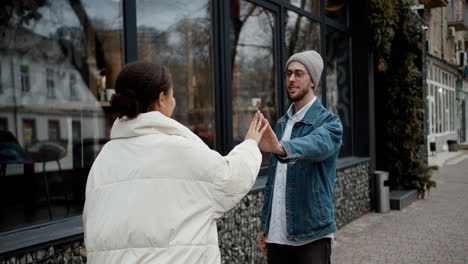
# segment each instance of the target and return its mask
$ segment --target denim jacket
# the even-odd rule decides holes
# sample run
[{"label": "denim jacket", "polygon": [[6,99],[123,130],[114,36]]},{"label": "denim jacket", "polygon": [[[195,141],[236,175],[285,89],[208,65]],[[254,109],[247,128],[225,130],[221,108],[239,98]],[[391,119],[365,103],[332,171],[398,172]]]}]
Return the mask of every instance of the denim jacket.
[{"label": "denim jacket", "polygon": [[[265,189],[264,202],[261,219],[261,231],[268,235],[277,162],[287,163],[286,200],[286,220],[288,240],[295,241],[300,241],[316,239],[336,231],[336,225],[334,220],[333,197],[337,157],[342,144],[342,125],[339,117],[325,108],[317,98],[305,115],[303,119],[295,124],[292,131],[290,140],[280,141],[287,154],[283,156],[271,154],[269,162],[268,177]],[[281,139],[288,120],[287,114],[279,119],[274,129],[277,138]]]}]

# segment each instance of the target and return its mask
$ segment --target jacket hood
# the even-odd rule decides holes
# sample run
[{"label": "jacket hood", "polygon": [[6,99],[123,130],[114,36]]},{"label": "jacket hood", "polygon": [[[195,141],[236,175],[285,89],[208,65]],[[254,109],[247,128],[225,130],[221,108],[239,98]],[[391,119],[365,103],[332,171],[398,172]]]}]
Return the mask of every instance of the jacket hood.
[{"label": "jacket hood", "polygon": [[136,118],[130,119],[125,117],[116,119],[111,130],[111,140],[125,138],[137,137],[152,134],[160,134],[180,136],[190,139],[198,141],[203,143],[204,142],[189,129],[175,120],[164,115],[157,111],[151,111],[153,112],[141,113]]}]

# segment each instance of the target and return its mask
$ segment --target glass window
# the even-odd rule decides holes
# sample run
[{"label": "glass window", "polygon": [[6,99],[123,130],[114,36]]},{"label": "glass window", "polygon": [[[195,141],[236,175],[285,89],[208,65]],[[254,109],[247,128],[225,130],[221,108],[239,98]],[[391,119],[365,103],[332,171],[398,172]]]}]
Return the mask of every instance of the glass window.
[{"label": "glass window", "polygon": [[307,11],[315,15],[319,16],[320,12],[320,2],[322,1],[312,0],[286,0],[286,1],[291,3],[291,4]]},{"label": "glass window", "polygon": [[70,72],[69,79],[69,85],[70,99],[73,100],[77,99],[77,86],[76,88],[77,83],[75,74],[71,73]]},{"label": "glass window", "polygon": [[48,125],[48,136],[49,140],[54,141],[58,141],[60,138],[60,132],[59,121],[57,120],[49,120]]},{"label": "glass window", "polygon": [[26,65],[20,65],[20,74],[19,79],[21,83],[21,88],[22,94],[25,94],[29,92],[30,90],[29,71],[29,67]]},{"label": "glass window", "polygon": [[215,137],[214,108],[213,76],[212,57],[213,52],[212,43],[211,0],[182,1],[172,0],[153,1],[149,0],[136,1],[137,13],[137,32],[138,58],[167,66],[172,73],[174,96],[177,102],[173,117],[180,122],[187,126],[205,142],[209,147],[214,148]]},{"label": "glass window", "polygon": [[342,122],[343,128],[343,145],[339,156],[348,156],[352,155],[352,128],[351,97],[350,68],[349,39],[347,35],[341,32],[328,27],[327,28],[327,56],[326,61],[327,99],[327,108],[336,114],[338,114]]},{"label": "glass window", "polygon": [[348,17],[347,10],[349,10],[345,7],[347,6],[347,1],[345,0],[326,0],[325,7],[325,12],[327,17],[332,19],[342,24],[347,25],[348,25]]},{"label": "glass window", "polygon": [[0,94],[4,93],[3,92],[3,85],[4,87],[3,81],[2,74],[3,76],[2,71],[2,65],[0,62]]},{"label": "glass window", "polygon": [[446,131],[450,131],[451,112],[450,110],[451,108],[449,104],[450,102],[450,92],[448,89],[446,92],[446,108],[445,112],[446,118]]},{"label": "glass window", "polygon": [[23,122],[23,143],[24,145],[28,145],[32,143],[36,140],[36,127],[35,120],[31,119],[24,119]]},{"label": "glass window", "polygon": [[449,106],[450,122],[450,130],[454,131],[453,122],[454,124],[453,120],[453,116],[454,110],[453,112],[454,107],[453,98],[453,93],[451,90],[449,93]]},{"label": "glass window", "polygon": [[[18,5],[13,1],[7,1],[2,7],[16,12],[2,13],[4,21],[0,43],[0,54],[4,68],[3,76],[11,89],[0,97],[0,116],[5,118],[9,124],[10,142],[21,155],[7,164],[4,177],[0,177],[0,232],[47,222],[81,214],[83,208],[85,183],[91,165],[103,144],[108,140],[108,129],[114,121],[112,114],[107,110],[109,105],[102,96],[107,88],[112,88],[115,78],[122,66],[122,22],[121,1],[103,1],[83,0],[79,1],[56,0],[52,1],[33,1],[38,14],[33,17],[23,12],[24,5]],[[79,121],[81,125],[77,134],[75,120]],[[73,94],[73,89],[77,96],[74,100],[70,99]]]},{"label": "glass window", "polygon": [[[285,25],[285,55],[284,62],[291,56],[295,53],[304,51],[309,50],[317,50],[320,54],[320,25],[319,23],[309,19],[292,11],[285,11],[284,17]],[[317,96],[322,100],[322,84],[321,81],[314,91]]]},{"label": "glass window", "polygon": [[441,112],[441,117],[442,127],[441,132],[445,132],[446,130],[446,111],[446,106],[445,102],[446,98],[445,93],[445,89],[442,89],[441,98],[441,104],[440,108]]},{"label": "glass window", "polygon": [[[278,103],[277,90],[277,77],[275,64],[276,52],[276,48],[274,44],[275,14],[264,8],[257,6],[246,1],[231,1],[231,5],[239,4],[239,9],[231,8],[231,10],[237,10],[237,12],[231,12],[231,47],[232,75],[233,139],[234,144],[240,143],[243,139],[247,130],[252,117],[259,107],[272,126],[277,120],[277,107]],[[264,153],[262,165],[268,164],[268,155]]]},{"label": "glass window", "polygon": [[436,133],[440,133],[440,120],[439,103],[440,93],[437,93],[436,98],[436,102],[435,107],[436,105]]},{"label": "glass window", "polygon": [[435,133],[435,115],[434,102],[431,102],[431,132],[434,133]]},{"label": "glass window", "polygon": [[4,131],[8,130],[8,122],[7,118],[1,117],[0,118],[0,130],[6,130]]}]

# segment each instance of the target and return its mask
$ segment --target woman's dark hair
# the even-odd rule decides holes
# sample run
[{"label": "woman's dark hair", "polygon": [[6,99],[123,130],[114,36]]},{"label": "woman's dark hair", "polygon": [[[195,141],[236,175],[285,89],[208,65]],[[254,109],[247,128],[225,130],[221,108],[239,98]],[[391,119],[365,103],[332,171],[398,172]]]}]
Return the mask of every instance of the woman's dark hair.
[{"label": "woman's dark hair", "polygon": [[116,79],[115,86],[116,94],[113,95],[110,102],[112,107],[115,112],[119,113],[119,117],[127,116],[129,119],[138,116],[138,114],[148,112],[148,108],[154,104],[156,100],[158,100],[161,92],[166,94],[171,86],[172,81],[170,73],[166,67],[149,62],[137,61],[128,64],[123,67]]}]

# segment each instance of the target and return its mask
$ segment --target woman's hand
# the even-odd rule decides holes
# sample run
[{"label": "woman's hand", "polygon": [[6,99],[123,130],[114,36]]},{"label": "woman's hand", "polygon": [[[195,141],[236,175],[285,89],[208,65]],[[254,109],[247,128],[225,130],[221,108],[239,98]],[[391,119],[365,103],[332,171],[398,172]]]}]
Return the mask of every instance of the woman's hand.
[{"label": "woman's hand", "polygon": [[259,143],[261,139],[263,134],[269,125],[264,125],[264,120],[263,122],[264,117],[258,110],[257,112],[254,116],[251,122],[248,130],[245,136],[245,140],[250,139],[252,139]]}]

